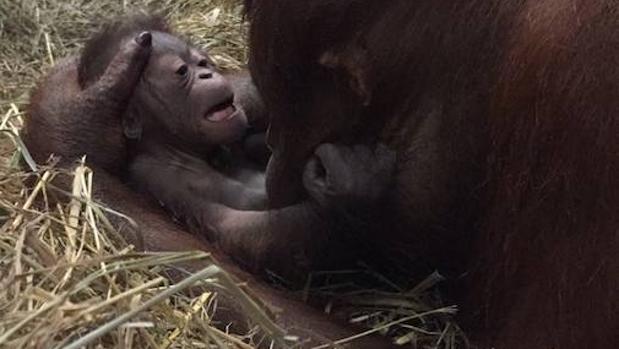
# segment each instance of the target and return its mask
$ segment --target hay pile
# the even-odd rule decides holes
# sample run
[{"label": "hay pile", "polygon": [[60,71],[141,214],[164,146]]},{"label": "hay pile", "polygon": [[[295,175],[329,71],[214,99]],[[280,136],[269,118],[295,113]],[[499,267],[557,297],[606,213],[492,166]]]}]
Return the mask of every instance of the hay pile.
[{"label": "hay pile", "polygon": [[[108,221],[108,216],[121,214],[91,201],[92,174],[86,166],[79,166],[73,174],[37,166],[36,184],[26,185],[24,179],[33,177],[19,168],[20,159],[30,160],[18,136],[29,92],[40,77],[57,59],[76,52],[84,41],[104,20],[140,9],[153,9],[167,15],[175,28],[200,46],[208,47],[212,56],[223,68],[236,69],[246,61],[245,30],[239,5],[223,0],[0,0],[0,348],[250,348],[270,340],[279,346],[294,345],[265,316],[255,304],[215,265],[174,284],[167,276],[165,267],[180,261],[210,258],[204,252],[146,254],[137,252],[121,238]],[[450,321],[454,307],[432,307],[425,304],[435,304],[432,286],[441,278],[434,276],[409,292],[385,281],[385,291],[366,290],[335,283],[319,289],[309,288],[305,291],[337,297],[339,304],[344,304],[353,322],[364,324],[373,332],[389,333],[398,343],[414,348],[454,348],[463,342],[459,329]],[[206,290],[222,287],[236,295],[257,328],[247,334],[230,334],[213,327],[212,316],[217,307],[217,295]],[[47,182],[58,175],[71,175],[74,180],[71,202],[63,208],[47,198],[54,189]]]}]

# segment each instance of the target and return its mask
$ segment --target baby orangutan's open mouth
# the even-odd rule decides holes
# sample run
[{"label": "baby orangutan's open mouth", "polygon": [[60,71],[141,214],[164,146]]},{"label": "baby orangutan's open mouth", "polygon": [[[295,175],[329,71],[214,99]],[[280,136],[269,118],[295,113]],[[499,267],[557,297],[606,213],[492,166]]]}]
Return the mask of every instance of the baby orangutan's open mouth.
[{"label": "baby orangutan's open mouth", "polygon": [[231,119],[236,115],[237,109],[233,103],[233,95],[227,98],[222,102],[216,105],[211,108],[206,112],[205,116],[208,121],[215,122],[219,122]]}]

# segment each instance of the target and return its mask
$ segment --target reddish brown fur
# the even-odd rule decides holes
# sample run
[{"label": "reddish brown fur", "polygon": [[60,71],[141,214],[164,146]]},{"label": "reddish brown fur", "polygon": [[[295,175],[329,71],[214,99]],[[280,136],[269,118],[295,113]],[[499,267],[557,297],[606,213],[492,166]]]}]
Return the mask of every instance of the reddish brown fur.
[{"label": "reddish brown fur", "polygon": [[619,258],[618,136],[619,92],[619,3],[613,0],[470,0],[466,1],[408,0],[381,1],[365,0],[264,0],[247,2],[250,23],[251,72],[271,114],[270,142],[274,154],[268,179],[270,198],[275,206],[284,206],[302,197],[301,166],[317,144],[327,141],[368,142],[378,138],[399,152],[400,167],[390,213],[380,223],[378,238],[370,235],[364,237],[374,249],[373,258],[381,254],[410,270],[422,265],[463,273],[458,294],[463,306],[463,321],[481,348],[613,348],[619,342]]},{"label": "reddish brown fur", "polygon": [[[120,173],[122,164],[126,161],[126,141],[122,134],[122,127],[118,118],[113,117],[94,120],[86,115],[82,114],[83,110],[76,109],[74,99],[80,89],[77,83],[77,58],[66,58],[58,63],[42,84],[35,91],[31,99],[28,113],[29,117],[23,133],[24,140],[36,161],[42,163],[47,160],[50,155],[63,155],[62,164],[69,164],[84,155],[88,155],[88,160],[114,173]],[[69,114],[75,114],[72,121],[59,119],[59,114],[51,111],[61,110]],[[99,149],[110,149],[100,153]]]}]

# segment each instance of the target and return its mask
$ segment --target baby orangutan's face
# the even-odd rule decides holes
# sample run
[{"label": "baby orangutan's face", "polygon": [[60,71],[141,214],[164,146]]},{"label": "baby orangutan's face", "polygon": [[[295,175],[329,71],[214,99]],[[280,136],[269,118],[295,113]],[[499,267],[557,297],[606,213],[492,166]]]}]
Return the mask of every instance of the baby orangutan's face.
[{"label": "baby orangutan's face", "polygon": [[243,136],[248,126],[247,119],[242,109],[236,107],[233,102],[234,98],[232,87],[225,77],[216,70],[208,55],[190,46],[182,40],[168,33],[152,32],[152,53],[136,92],[136,96],[148,114],[175,136],[194,144],[218,145],[236,141]]}]

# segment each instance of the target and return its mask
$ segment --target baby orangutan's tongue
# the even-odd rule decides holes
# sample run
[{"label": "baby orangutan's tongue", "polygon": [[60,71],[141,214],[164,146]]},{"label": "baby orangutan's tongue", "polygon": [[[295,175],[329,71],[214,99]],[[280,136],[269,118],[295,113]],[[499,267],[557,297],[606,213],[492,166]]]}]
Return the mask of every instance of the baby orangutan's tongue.
[{"label": "baby orangutan's tongue", "polygon": [[233,104],[229,104],[215,108],[215,110],[209,112],[206,117],[208,121],[217,122],[223,121],[229,119],[235,115],[236,109]]}]

